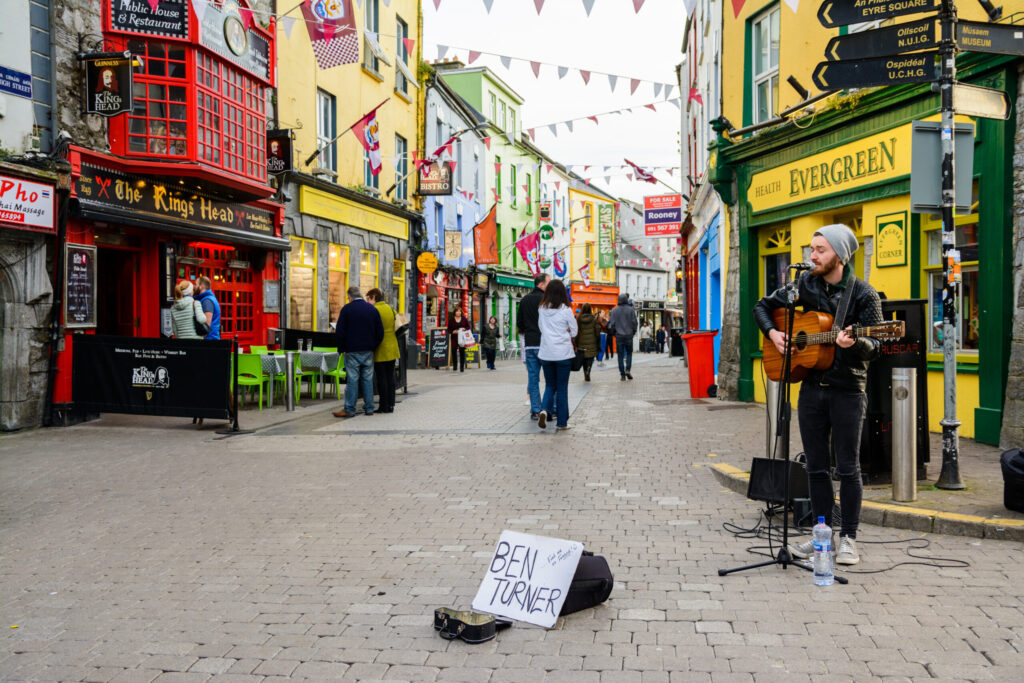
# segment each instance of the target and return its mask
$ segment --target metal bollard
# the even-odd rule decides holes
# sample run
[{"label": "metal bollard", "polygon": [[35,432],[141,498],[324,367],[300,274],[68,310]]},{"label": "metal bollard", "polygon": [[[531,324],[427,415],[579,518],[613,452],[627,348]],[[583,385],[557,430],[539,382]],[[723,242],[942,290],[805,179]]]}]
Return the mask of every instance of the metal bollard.
[{"label": "metal bollard", "polygon": [[766,391],[766,400],[768,415],[768,426],[766,434],[766,457],[773,457],[774,446],[776,439],[778,411],[778,405],[780,398],[780,387],[779,383],[771,380],[767,380]]},{"label": "metal bollard", "polygon": [[295,363],[296,351],[286,351],[286,361],[285,402],[286,407],[286,411],[295,411],[295,368]]},{"label": "metal bollard", "polygon": [[892,498],[898,502],[911,502],[916,500],[916,431],[917,427],[916,394],[916,368],[893,368],[892,373]]}]

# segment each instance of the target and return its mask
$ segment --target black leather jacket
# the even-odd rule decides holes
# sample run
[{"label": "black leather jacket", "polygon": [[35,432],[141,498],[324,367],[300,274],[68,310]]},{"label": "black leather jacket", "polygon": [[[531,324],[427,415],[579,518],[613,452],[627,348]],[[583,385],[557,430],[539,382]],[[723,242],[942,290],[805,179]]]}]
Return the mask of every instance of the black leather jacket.
[{"label": "black leather jacket", "polygon": [[[852,281],[854,289],[843,326],[856,325],[874,325],[883,322],[879,297],[874,288],[861,280],[853,278],[851,267],[846,265],[841,283],[831,285],[818,276],[805,273],[798,282],[798,295],[796,303],[806,311],[817,311],[835,315],[845,286]],[[879,341],[869,337],[862,337],[857,339],[852,347],[844,349],[837,346],[833,365],[825,371],[811,371],[805,380],[842,389],[864,391],[868,363],[878,355]],[[787,297],[783,287],[763,298],[754,307],[755,321],[766,337],[775,326],[771,314],[774,309],[785,306]]]}]

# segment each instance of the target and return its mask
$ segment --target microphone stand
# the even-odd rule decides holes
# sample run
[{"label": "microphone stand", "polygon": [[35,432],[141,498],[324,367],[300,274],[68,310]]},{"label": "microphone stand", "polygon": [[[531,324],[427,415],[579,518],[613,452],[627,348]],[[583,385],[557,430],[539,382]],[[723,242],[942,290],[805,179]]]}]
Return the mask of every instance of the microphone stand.
[{"label": "microphone stand", "polygon": [[[782,544],[776,556],[772,559],[748,565],[718,570],[718,576],[724,576],[732,573],[774,565],[781,565],[784,570],[791,564],[807,571],[814,571],[812,566],[795,562],[788,548],[789,529],[787,509],[790,505],[790,458],[791,400],[791,366],[792,352],[791,345],[795,314],[795,306],[798,290],[798,283],[802,273],[798,270],[795,277],[786,285],[785,328],[786,339],[780,380],[782,384],[779,401],[776,411],[776,453],[781,453],[785,463],[784,471],[784,496],[782,508],[783,528]],[[845,577],[835,576],[835,582],[842,584],[849,582]],[[768,502],[769,514],[771,506]]]}]

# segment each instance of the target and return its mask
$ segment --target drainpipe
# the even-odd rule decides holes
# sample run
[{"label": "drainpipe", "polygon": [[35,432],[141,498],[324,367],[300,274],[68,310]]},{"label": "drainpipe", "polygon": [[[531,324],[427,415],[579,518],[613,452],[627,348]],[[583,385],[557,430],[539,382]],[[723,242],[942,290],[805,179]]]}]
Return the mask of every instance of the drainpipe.
[{"label": "drainpipe", "polygon": [[53,396],[55,388],[57,357],[57,350],[62,335],[61,316],[63,304],[67,225],[70,198],[71,170],[67,162],[61,162],[61,167],[58,171],[57,191],[58,205],[58,218],[55,242],[54,275],[54,290],[50,324],[50,338],[46,388],[43,415],[43,426],[51,426],[55,424],[55,416],[53,412]]}]

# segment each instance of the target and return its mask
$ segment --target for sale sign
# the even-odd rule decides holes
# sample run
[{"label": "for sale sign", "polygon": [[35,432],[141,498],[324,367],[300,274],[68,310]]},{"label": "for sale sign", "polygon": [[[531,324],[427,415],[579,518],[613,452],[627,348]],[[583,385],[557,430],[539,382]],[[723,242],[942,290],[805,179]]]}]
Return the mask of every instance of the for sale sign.
[{"label": "for sale sign", "polygon": [[0,175],[0,224],[32,230],[53,231],[55,226],[54,219],[54,190],[53,186]]},{"label": "for sale sign", "polygon": [[682,199],[680,194],[672,194],[668,195],[650,196],[644,198],[644,220],[646,236],[677,236],[681,233],[682,221]]}]

